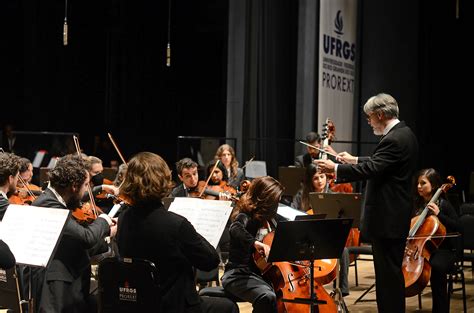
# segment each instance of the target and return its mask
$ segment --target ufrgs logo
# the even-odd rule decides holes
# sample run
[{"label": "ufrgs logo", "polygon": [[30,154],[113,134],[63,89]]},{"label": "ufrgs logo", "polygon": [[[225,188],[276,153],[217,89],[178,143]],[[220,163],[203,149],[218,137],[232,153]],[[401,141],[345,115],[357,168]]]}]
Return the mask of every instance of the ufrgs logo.
[{"label": "ufrgs logo", "polygon": [[337,15],[336,13],[335,24],[335,33],[339,35],[343,35],[342,29],[343,31],[343,20],[341,14],[341,10],[338,10]]},{"label": "ufrgs logo", "polygon": [[322,78],[321,76],[322,87],[343,92],[353,93],[354,89],[354,64],[356,48],[355,44],[345,40],[341,37],[344,35],[343,28],[344,27],[342,10],[338,10],[334,20],[334,31],[336,34],[334,37],[328,34],[323,34],[323,50],[324,52],[322,62]]},{"label": "ufrgs logo", "polygon": [[136,288],[133,288],[129,287],[129,284],[126,280],[123,285],[123,287],[119,287],[119,300],[122,301],[127,301],[136,302],[137,300],[137,292]]},{"label": "ufrgs logo", "polygon": [[[324,34],[323,39],[323,43],[324,53],[332,55],[338,57],[344,58],[345,60],[349,60],[354,61],[355,57],[355,44]],[[338,35],[343,35],[343,20],[341,10],[339,10],[336,15],[334,23],[335,24],[335,28],[334,32]]]}]

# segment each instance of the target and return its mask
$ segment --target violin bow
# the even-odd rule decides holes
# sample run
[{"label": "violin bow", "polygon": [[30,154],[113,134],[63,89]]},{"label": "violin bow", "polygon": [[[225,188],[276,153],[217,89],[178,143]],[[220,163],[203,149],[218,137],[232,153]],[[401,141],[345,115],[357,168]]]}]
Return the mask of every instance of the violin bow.
[{"label": "violin bow", "polygon": [[453,233],[449,233],[445,235],[435,235],[417,236],[409,236],[408,235],[407,240],[416,239],[436,238],[455,238],[461,236],[461,233],[457,232]]},{"label": "violin bow", "polygon": [[[18,175],[18,178],[23,185],[25,187],[28,194],[30,196],[34,199],[36,199],[36,197],[29,188],[26,183],[21,176],[22,175]],[[5,153],[4,149],[0,147],[0,152]]]},{"label": "violin bow", "polygon": [[[96,218],[98,215],[94,198],[92,192],[92,190],[89,183],[87,186],[87,190],[91,203],[92,207],[92,211],[93,211]],[[81,148],[80,150],[79,140],[77,136],[73,135],[73,139],[76,149],[76,151],[80,159],[81,158],[82,160]]]},{"label": "violin bow", "polygon": [[333,153],[327,151],[323,149],[317,147],[313,145],[306,143],[302,141],[299,141],[299,143],[300,143],[307,146],[318,150],[322,152],[337,158],[337,155]]},{"label": "violin bow", "polygon": [[218,159],[207,179],[206,182],[199,195],[199,198],[201,198],[208,185],[209,182],[212,176],[220,161],[219,159]]},{"label": "violin bow", "polygon": [[[128,165],[128,164],[125,160],[116,143],[111,134],[112,133],[108,133],[108,136],[111,142],[120,158],[123,163],[123,164]],[[122,181],[118,187],[120,189],[122,186],[125,180],[126,179],[122,179]]]},{"label": "violin bow", "polygon": [[111,134],[112,133],[108,133],[108,136],[115,149],[119,156],[121,160],[124,164],[128,164],[127,163],[124,158],[118,147],[115,142]]},{"label": "violin bow", "polygon": [[253,157],[247,161],[242,167],[241,170],[242,168],[242,170],[254,160],[255,156],[251,156]]}]

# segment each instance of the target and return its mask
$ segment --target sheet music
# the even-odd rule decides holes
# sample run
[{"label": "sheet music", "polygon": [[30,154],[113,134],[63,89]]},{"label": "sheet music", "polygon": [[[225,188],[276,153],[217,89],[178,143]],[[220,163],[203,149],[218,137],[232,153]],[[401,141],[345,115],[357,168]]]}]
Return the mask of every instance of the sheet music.
[{"label": "sheet music", "polygon": [[118,211],[122,205],[122,203],[116,203],[118,204],[114,204],[114,205],[111,209],[108,214],[109,217],[114,218]]},{"label": "sheet music", "polygon": [[192,198],[177,197],[171,204],[168,210],[184,217],[192,224],[198,233],[208,240],[210,244],[216,248],[218,244],[230,215],[232,211],[231,201],[207,200]]},{"label": "sheet music", "polygon": [[10,204],[5,213],[0,229],[0,238],[7,243],[15,257],[17,264],[23,264],[37,266],[46,267],[55,248],[70,211],[65,209],[49,208]]},{"label": "sheet music", "polygon": [[281,203],[279,203],[278,207],[277,214],[282,216],[286,218],[291,221],[294,221],[296,216],[301,215],[307,215],[307,213],[300,211],[288,206]]},{"label": "sheet music", "polygon": [[34,168],[38,168],[40,167],[43,160],[45,156],[46,152],[45,150],[40,150],[38,151],[37,151],[33,161],[32,164]]}]

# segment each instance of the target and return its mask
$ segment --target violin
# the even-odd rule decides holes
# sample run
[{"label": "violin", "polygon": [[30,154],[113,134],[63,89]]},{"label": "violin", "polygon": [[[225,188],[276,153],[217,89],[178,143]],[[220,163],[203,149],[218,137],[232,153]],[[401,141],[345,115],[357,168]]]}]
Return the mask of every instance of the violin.
[{"label": "violin", "polygon": [[37,195],[38,197],[42,192],[41,188],[33,184],[29,184],[25,186],[27,187],[18,187],[17,190],[9,195],[9,202],[12,204],[27,205],[31,205],[34,200],[36,200]]},{"label": "violin", "polygon": [[[411,226],[407,240],[402,266],[402,270],[405,281],[405,293],[406,297],[414,296],[420,293],[426,286],[430,278],[431,272],[431,266],[429,262],[432,251],[438,248],[446,235],[446,228],[435,215],[428,215],[430,210],[427,205],[420,214],[412,218],[411,222]],[[443,184],[436,192],[428,203],[436,202],[441,194],[448,191],[455,183],[454,177],[448,176],[449,183]]]},{"label": "violin", "polygon": [[[109,193],[107,191],[103,190],[100,193],[95,196],[98,199],[109,199],[110,197]],[[113,181],[110,180],[106,178],[104,178],[102,182],[102,185],[110,185],[114,186]]]},{"label": "violin", "polygon": [[[268,263],[264,255],[256,251],[253,255],[254,261],[257,266],[260,270],[264,279],[271,284],[274,289],[277,296],[277,303],[278,313],[294,312],[297,313],[307,313],[311,312],[310,306],[305,304],[300,304],[282,301],[283,299],[306,298],[311,294],[311,290],[310,273],[305,262],[278,262]],[[332,297],[327,292],[315,277],[314,282],[314,288],[317,299],[326,301],[326,303],[318,306],[317,312],[324,313],[337,312],[337,306]],[[273,230],[263,238],[263,243],[271,246],[274,236]],[[319,265],[314,264],[314,268],[317,269]]]},{"label": "violin", "polygon": [[98,215],[103,213],[101,209],[99,207],[95,207],[95,212],[90,202],[84,202],[81,207],[77,208],[72,211],[72,215],[76,220],[79,224],[86,225],[91,223],[96,219]]},{"label": "violin", "polygon": [[232,187],[226,184],[228,183],[224,181],[220,181],[219,185],[206,185],[206,181],[199,181],[197,187],[193,190],[188,193],[188,197],[199,197],[203,199],[218,200],[221,193],[229,195],[230,200],[237,195],[237,191]]}]

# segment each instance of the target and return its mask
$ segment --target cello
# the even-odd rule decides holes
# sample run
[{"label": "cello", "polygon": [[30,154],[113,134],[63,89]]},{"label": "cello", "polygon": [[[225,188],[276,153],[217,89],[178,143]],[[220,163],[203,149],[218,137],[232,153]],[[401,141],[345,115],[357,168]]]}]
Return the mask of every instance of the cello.
[{"label": "cello", "polygon": [[[253,255],[254,261],[256,265],[260,270],[264,279],[271,284],[275,291],[277,298],[277,305],[278,313],[307,313],[311,312],[311,307],[306,304],[300,304],[289,302],[283,302],[282,299],[306,298],[310,295],[311,291],[310,273],[304,262],[278,262],[268,263],[264,255],[255,250]],[[337,312],[337,306],[333,299],[324,288],[315,278],[314,281],[314,291],[318,300],[326,301],[325,304],[318,306],[318,312],[324,313]],[[264,244],[271,246],[274,236],[274,231],[267,234],[263,239]],[[318,268],[315,262],[315,268]]]},{"label": "cello", "polygon": [[[427,204],[421,213],[411,219],[411,226],[407,240],[402,266],[402,270],[405,282],[405,296],[409,297],[417,295],[426,287],[431,275],[431,266],[429,262],[431,256],[431,252],[439,247],[446,235],[446,228],[439,220],[437,216],[428,214],[430,210]],[[439,197],[443,192],[447,192],[455,183],[454,177],[448,176],[448,182],[439,187],[428,203],[437,202]]]}]

